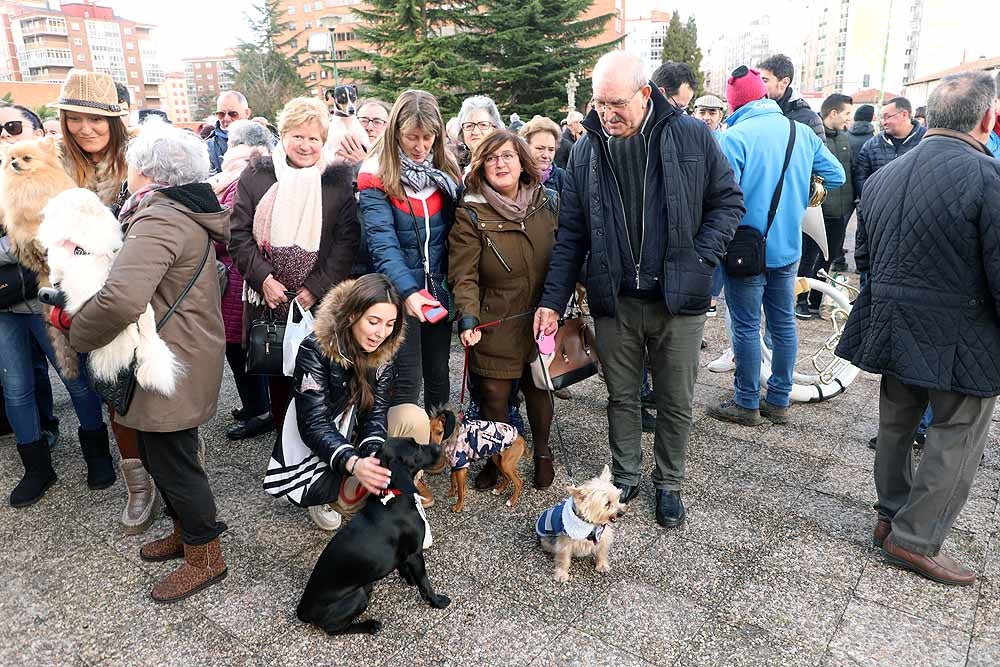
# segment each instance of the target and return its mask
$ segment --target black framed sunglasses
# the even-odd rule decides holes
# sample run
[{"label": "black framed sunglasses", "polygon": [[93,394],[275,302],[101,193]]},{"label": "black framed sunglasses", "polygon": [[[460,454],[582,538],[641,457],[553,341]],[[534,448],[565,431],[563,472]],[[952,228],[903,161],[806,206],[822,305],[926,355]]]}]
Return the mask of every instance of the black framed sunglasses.
[{"label": "black framed sunglasses", "polygon": [[3,123],[0,127],[4,131],[9,135],[12,136],[20,135],[23,130],[23,121],[16,121],[10,121]]},{"label": "black framed sunglasses", "polygon": [[218,111],[214,114],[219,120],[223,119],[227,114],[231,120],[239,120],[242,114],[238,111],[231,110],[227,112],[222,111]]}]

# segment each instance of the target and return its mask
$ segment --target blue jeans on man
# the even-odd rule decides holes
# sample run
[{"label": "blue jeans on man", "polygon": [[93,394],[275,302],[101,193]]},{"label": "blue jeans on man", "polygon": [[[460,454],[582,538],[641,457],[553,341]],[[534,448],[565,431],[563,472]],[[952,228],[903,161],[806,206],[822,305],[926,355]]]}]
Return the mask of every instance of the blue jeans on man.
[{"label": "blue jeans on man", "polygon": [[733,349],[736,363],[734,401],[738,406],[752,410],[759,408],[760,390],[761,345],[760,340],[762,306],[767,321],[772,353],[771,375],[767,383],[766,401],[774,406],[785,407],[789,405],[797,353],[797,328],[794,315],[794,287],[798,263],[794,262],[783,267],[769,268],[762,274],[750,277],[726,276],[725,291],[733,328]]}]

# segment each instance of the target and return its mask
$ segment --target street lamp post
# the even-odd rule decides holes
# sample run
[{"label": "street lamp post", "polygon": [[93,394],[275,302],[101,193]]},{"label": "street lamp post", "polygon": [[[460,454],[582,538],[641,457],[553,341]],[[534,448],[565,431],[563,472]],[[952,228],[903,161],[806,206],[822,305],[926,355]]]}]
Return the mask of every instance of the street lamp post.
[{"label": "street lamp post", "polygon": [[332,63],[335,87],[339,85],[339,75],[336,56],[336,41],[335,32],[336,28],[335,25],[330,25],[328,29],[330,37],[330,58]]}]

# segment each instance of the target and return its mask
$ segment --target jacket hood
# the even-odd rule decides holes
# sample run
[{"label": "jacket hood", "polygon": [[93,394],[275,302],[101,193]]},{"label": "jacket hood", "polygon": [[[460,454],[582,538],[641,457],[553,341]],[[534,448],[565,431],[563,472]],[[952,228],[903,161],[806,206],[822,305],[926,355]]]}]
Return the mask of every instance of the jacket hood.
[{"label": "jacket hood", "polygon": [[859,135],[874,136],[874,127],[872,122],[866,121],[854,121],[848,132],[853,135]]},{"label": "jacket hood", "polygon": [[730,128],[742,121],[755,117],[769,115],[781,115],[782,111],[777,102],[767,98],[766,98],[747,103],[738,109],[726,119],[727,124]]},{"label": "jacket hood", "polygon": [[228,243],[229,239],[229,220],[231,211],[227,209],[209,213],[196,213],[183,204],[159,192],[153,192],[142,201],[133,218],[133,225],[143,214],[156,215],[156,213],[150,213],[147,209],[153,206],[161,206],[170,208],[185,216],[206,230],[213,241]]},{"label": "jacket hood", "polygon": [[[322,300],[315,315],[314,334],[325,356],[334,361],[344,368],[350,368],[353,363],[343,355],[336,330],[338,312],[342,310],[350,289],[354,283],[354,278],[343,281],[331,289]],[[405,339],[406,333],[405,328],[401,335],[395,338],[394,342],[381,344],[374,352],[365,355],[364,362],[367,370],[373,371],[393,360]],[[402,312],[396,323],[405,321]]]}]

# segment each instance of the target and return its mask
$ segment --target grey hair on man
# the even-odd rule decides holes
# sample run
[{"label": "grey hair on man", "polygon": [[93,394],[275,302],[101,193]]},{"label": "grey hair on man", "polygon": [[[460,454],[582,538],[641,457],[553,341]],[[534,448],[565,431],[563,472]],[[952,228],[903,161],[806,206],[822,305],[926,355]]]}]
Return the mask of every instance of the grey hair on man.
[{"label": "grey hair on man", "polygon": [[458,115],[459,123],[464,123],[473,113],[479,110],[483,110],[487,111],[494,126],[498,128],[505,127],[495,102],[490,97],[482,95],[467,97],[463,102]]},{"label": "grey hair on man", "polygon": [[245,95],[239,91],[229,90],[230,91],[225,91],[220,94],[217,99],[217,103],[221,103],[225,98],[232,97],[236,99],[241,107],[245,109],[249,107],[248,101]]},{"label": "grey hair on man", "polygon": [[201,139],[193,134],[171,126],[158,119],[151,119],[143,125],[139,135],[130,141],[126,150],[126,161],[131,166],[154,182],[174,186],[204,181],[209,177],[210,167],[207,147]]},{"label": "grey hair on man", "polygon": [[997,96],[997,85],[994,77],[984,72],[966,72],[945,77],[930,95],[927,105],[927,122],[929,128],[943,128],[965,133],[969,133],[976,129],[986,112],[991,109]]},{"label": "grey hair on man", "polygon": [[231,148],[241,145],[245,145],[253,147],[259,146],[270,149],[274,145],[275,141],[274,137],[266,126],[254,121],[248,120],[239,120],[232,123],[228,129],[228,146]]}]

